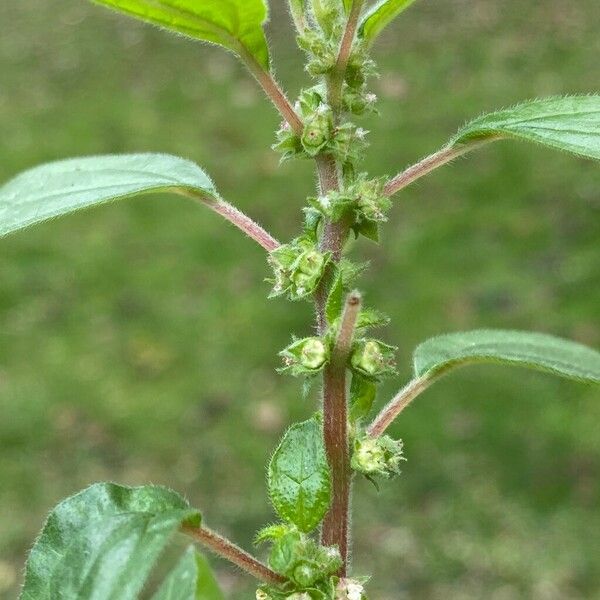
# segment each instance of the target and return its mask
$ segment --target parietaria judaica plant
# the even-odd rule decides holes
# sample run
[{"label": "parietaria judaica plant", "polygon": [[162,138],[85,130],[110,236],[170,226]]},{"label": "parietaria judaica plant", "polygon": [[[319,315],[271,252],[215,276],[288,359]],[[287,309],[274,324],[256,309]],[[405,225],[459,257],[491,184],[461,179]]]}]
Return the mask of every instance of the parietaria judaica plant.
[{"label": "parietaria judaica plant", "polygon": [[[385,431],[414,399],[455,367],[487,362],[529,367],[590,384],[600,384],[600,352],[538,332],[479,330],[441,335],[423,343],[414,351],[414,378],[373,416],[380,381],[396,375],[395,347],[375,336],[372,330],[388,322],[376,309],[365,307],[356,282],[368,265],[354,262],[347,255],[348,238],[362,236],[378,243],[396,195],[413,182],[462,155],[495,141],[510,138],[531,141],[590,159],[600,159],[600,95],[541,98],[478,117],[459,130],[443,148],[392,177],[368,175],[361,166],[368,147],[368,132],[359,124],[361,115],[376,112],[377,98],[369,86],[376,69],[371,52],[380,32],[414,2],[410,0],[289,0],[289,10],[310,81],[294,103],[289,100],[274,78],[269,48],[263,28],[268,18],[268,0],[95,0],[100,4],[183,35],[225,47],[242,61],[283,118],[272,145],[283,161],[298,159],[314,161],[319,187],[307,200],[297,237],[284,244],[221,197],[212,181],[194,162],[162,154],[128,154],[64,160],[28,170],[0,188],[0,236],[88,206],[150,192],[170,192],[188,197],[221,215],[266,250],[272,296],[315,305],[316,324],[282,350],[281,373],[320,383],[319,404],[306,400],[309,418],[288,428],[268,467],[268,490],[278,521],[262,529],[255,540],[269,548],[265,563],[205,526],[201,514],[176,492],[156,486],[129,488],[109,483],[99,483],[61,502],[50,515],[29,556],[21,596],[23,600],[105,598],[136,599],[168,541],[179,532],[257,578],[256,600],[366,600],[368,577],[350,572],[350,496],[353,479],[360,475],[379,482],[398,476],[405,461],[403,443]],[[224,598],[205,559],[191,547],[155,594],[154,599],[182,598],[212,600]]]}]

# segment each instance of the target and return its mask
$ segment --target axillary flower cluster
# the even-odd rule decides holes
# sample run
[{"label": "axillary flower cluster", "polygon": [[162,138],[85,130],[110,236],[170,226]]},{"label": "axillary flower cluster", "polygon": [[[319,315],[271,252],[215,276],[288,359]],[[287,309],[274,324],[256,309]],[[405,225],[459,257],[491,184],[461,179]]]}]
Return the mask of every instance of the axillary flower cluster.
[{"label": "axillary flower cluster", "polygon": [[[326,156],[336,165],[338,185],[308,199],[304,210],[304,226],[299,236],[270,253],[269,261],[273,271],[271,297],[283,296],[293,301],[312,300],[319,294],[326,294],[324,326],[314,335],[294,340],[280,352],[283,362],[280,372],[303,378],[306,391],[333,359],[334,347],[340,331],[345,297],[367,265],[357,265],[344,257],[336,261],[323,242],[325,227],[338,223],[348,235],[363,236],[378,243],[380,224],[386,221],[391,202],[384,192],[386,178],[371,178],[358,168],[367,148],[367,132],[350,119],[375,111],[376,96],[368,88],[367,79],[375,74],[375,65],[368,55],[368,46],[357,37],[348,56],[337,107],[331,95],[343,37],[348,18],[339,0],[314,0],[309,8],[303,5],[297,42],[307,55],[306,71],[316,80],[315,85],[301,92],[294,108],[304,124],[301,131],[295,131],[285,122],[277,132],[277,141],[273,148],[280,153],[283,161],[298,158],[312,159]],[[352,372],[349,414],[353,470],[373,481],[378,476],[389,478],[399,474],[403,458],[402,443],[387,436],[372,438],[367,435],[362,424],[374,402],[378,385],[384,377],[395,373],[395,348],[369,335],[370,329],[386,324],[389,319],[374,310],[360,307],[345,367]],[[285,587],[263,585],[257,592],[257,600],[365,600],[364,580],[339,577],[341,558],[337,547],[320,546],[288,523],[265,528],[258,539],[272,543],[268,566],[288,579]]]}]

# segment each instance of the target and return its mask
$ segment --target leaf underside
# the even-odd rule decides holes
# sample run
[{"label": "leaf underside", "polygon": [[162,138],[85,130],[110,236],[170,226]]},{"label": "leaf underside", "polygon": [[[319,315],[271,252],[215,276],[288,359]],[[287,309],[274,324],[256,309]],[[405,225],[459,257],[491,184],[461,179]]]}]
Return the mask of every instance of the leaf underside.
[{"label": "leaf underside", "polygon": [[415,375],[419,377],[436,375],[457,366],[476,363],[497,363],[521,366],[548,372],[563,377],[589,383],[600,383],[600,353],[581,344],[544,334],[528,332],[496,330],[476,330],[467,332],[443,335],[426,341],[417,347],[413,356]]},{"label": "leaf underside", "polygon": [[78,158],[51,163],[34,168],[19,175],[0,188],[0,237],[38,223],[79,210],[114,200],[131,197],[142,193],[161,192],[190,192],[209,201],[217,199],[217,193],[210,178],[194,163],[174,156],[159,154],[131,154]]},{"label": "leaf underside", "polygon": [[207,560],[192,547],[189,547],[180,560],[166,578],[157,592],[152,596],[152,600],[225,600]]},{"label": "leaf underside", "polygon": [[94,485],[60,503],[51,513],[27,560],[24,584],[20,600],[108,600],[134,600],[144,584],[150,570],[168,541],[183,523],[200,524],[200,516],[181,496],[165,488],[154,486],[130,488],[108,483]]},{"label": "leaf underside", "polygon": [[275,509],[283,520],[295,524],[301,531],[308,532],[315,528],[320,522],[329,508],[331,493],[330,473],[324,448],[320,422],[314,418],[307,421],[293,425],[287,432],[273,456],[269,465],[268,482],[270,496]]},{"label": "leaf underside", "polygon": [[263,27],[268,18],[268,8],[265,0],[92,0],[97,3],[165,28],[197,39],[222,46],[239,55],[245,53],[251,56],[268,72],[270,66],[269,51]]},{"label": "leaf underside", "polygon": [[358,35],[371,42],[375,40],[383,30],[387,26],[402,12],[414,3],[415,0],[381,0],[367,10],[359,25]]},{"label": "leaf underside", "polygon": [[578,155],[600,160],[600,95],[556,97],[525,102],[510,108],[487,114],[475,119],[459,130],[449,143],[450,147],[488,139],[515,138],[534,142]]}]

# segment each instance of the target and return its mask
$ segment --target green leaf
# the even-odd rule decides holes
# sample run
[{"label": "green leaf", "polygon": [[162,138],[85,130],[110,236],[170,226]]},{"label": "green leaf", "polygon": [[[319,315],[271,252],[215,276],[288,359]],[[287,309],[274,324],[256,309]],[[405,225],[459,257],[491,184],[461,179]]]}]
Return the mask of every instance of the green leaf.
[{"label": "green leaf", "polygon": [[376,39],[383,29],[393,21],[397,16],[411,5],[416,0],[380,0],[368,10],[362,18],[359,27],[358,34],[371,43]]},{"label": "green leaf", "polygon": [[377,392],[377,385],[372,381],[366,379],[357,374],[353,374],[350,389],[350,421],[353,423],[368,416],[372,408]]},{"label": "green leaf", "polygon": [[268,7],[265,0],[93,0],[97,3],[190,37],[222,46],[245,58],[249,56],[259,63],[267,72],[270,67],[269,53],[263,27],[268,18]]},{"label": "green leaf", "polygon": [[302,532],[308,532],[314,529],[320,522],[329,508],[331,492],[330,472],[324,448],[320,421],[316,417],[312,419],[293,425],[286,433],[270,462],[268,474],[268,483],[271,500],[276,511],[284,521],[294,523]]},{"label": "green leaf", "polygon": [[198,166],[189,161],[172,156],[159,154],[134,154],[78,158],[51,163],[34,168],[19,175],[0,188],[0,237],[32,225],[85,208],[118,199],[131,197],[142,193],[171,191],[185,194],[194,194],[209,202],[217,200],[217,193],[211,180]]},{"label": "green leaf", "polygon": [[60,503],[51,513],[28,558],[21,600],[103,600],[112,599],[125,600],[137,598],[150,570],[168,541],[184,522],[200,525],[200,516],[181,496],[165,488],[154,486],[130,488],[108,483],[101,483],[92,486]]},{"label": "green leaf", "polygon": [[152,600],[224,600],[225,598],[218,585],[208,561],[192,547],[189,547],[179,562],[167,577]]},{"label": "green leaf", "polygon": [[526,102],[513,107],[484,115],[472,121],[462,128],[458,132],[451,140],[449,146],[453,147],[474,142],[507,138],[515,138],[535,142],[574,154],[596,159],[600,159],[600,95],[557,97]]},{"label": "green leaf", "polygon": [[326,304],[326,310],[325,310],[327,321],[330,325],[334,323],[335,320],[341,316],[344,298],[343,297],[344,292],[343,277],[341,271],[338,270],[328,296]]},{"label": "green leaf", "polygon": [[416,348],[413,358],[416,377],[434,376],[454,367],[474,363],[498,363],[522,366],[553,373],[566,378],[592,383],[600,383],[600,353],[577,343],[543,334],[527,332],[495,330],[477,330],[473,331],[444,335],[430,339]]}]

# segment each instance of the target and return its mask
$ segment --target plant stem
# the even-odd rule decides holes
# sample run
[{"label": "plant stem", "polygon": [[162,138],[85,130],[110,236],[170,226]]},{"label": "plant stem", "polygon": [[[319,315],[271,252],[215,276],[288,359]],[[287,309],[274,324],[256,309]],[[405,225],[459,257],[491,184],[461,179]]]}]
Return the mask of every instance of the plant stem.
[{"label": "plant stem", "polygon": [[405,408],[417,397],[435,382],[439,376],[424,376],[413,380],[406,385],[380,412],[375,418],[365,432],[372,437],[378,437],[383,434],[388,427]]},{"label": "plant stem", "polygon": [[281,244],[258,224],[249,217],[227,202],[219,198],[214,198],[200,193],[194,189],[182,188],[176,188],[174,191],[193,199],[198,200],[231,223],[255,241],[266,250],[270,252],[278,248]]},{"label": "plant stem", "polygon": [[[359,294],[353,293],[348,296],[332,360],[325,368],[323,374],[323,428],[324,442],[332,476],[332,503],[322,525],[321,544],[338,546],[343,562],[339,575],[346,576],[349,550],[349,518],[351,485],[350,452],[348,434],[346,364],[361,303]],[[341,42],[336,65],[331,76],[327,78],[328,100],[337,122],[341,111],[343,84],[355,36],[358,21],[364,0],[354,0]],[[326,220],[320,242],[320,249],[324,252],[331,252],[334,265],[340,262],[351,222],[347,217],[335,222]],[[321,194],[340,189],[340,167],[331,155],[319,155],[316,159]],[[327,330],[326,307],[332,271],[331,266],[321,282],[315,296],[318,332],[322,335]]]},{"label": "plant stem", "polygon": [[456,146],[448,146],[413,165],[390,180],[384,189],[385,196],[391,196],[420,178],[428,174],[434,170],[471,151],[493,140],[494,138],[487,139]]},{"label": "plant stem", "polygon": [[321,542],[325,546],[337,545],[344,563],[339,575],[345,577],[349,547],[349,520],[351,477],[348,426],[346,383],[346,370],[357,320],[361,306],[361,295],[355,291],[347,297],[338,334],[332,355],[332,359],[325,369],[324,410],[324,441],[332,476],[332,499],[331,506],[323,522]]},{"label": "plant stem", "polygon": [[302,135],[303,129],[303,123],[279,85],[270,72],[265,70],[245,48],[241,44],[238,49],[239,54],[244,63],[260,85],[267,96],[272,102],[283,118],[290,126],[296,135]]},{"label": "plant stem", "polygon": [[181,531],[193,538],[219,556],[229,561],[256,578],[267,583],[276,585],[286,582],[285,578],[272,570],[267,566],[233,543],[215,532],[205,527],[195,527],[184,525]]},{"label": "plant stem", "polygon": [[218,213],[237,227],[262,246],[266,250],[270,252],[278,248],[281,244],[275,239],[264,229],[249,217],[227,202],[220,200],[215,205],[213,209]]},{"label": "plant stem", "polygon": [[356,33],[358,23],[364,0],[354,0],[349,14],[344,33],[341,40],[336,64],[329,78],[328,95],[328,101],[334,112],[339,112],[342,101],[343,84]]}]

